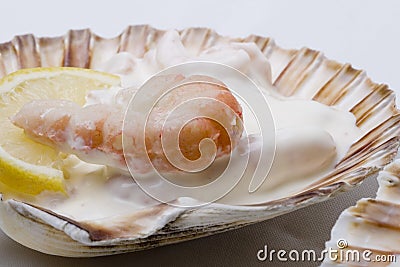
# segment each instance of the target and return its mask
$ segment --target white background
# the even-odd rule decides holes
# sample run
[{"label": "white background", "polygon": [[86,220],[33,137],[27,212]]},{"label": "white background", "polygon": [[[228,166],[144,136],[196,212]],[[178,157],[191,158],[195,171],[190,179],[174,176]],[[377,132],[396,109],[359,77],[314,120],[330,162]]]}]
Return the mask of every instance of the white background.
[{"label": "white background", "polygon": [[[337,1],[286,0],[276,1],[219,1],[215,0],[181,1],[122,1],[118,0],[96,1],[71,0],[67,1],[2,1],[0,9],[0,42],[10,41],[14,35],[32,33],[38,36],[55,36],[64,34],[69,29],[91,28],[97,34],[108,37],[115,36],[129,25],[140,24],[147,24],[163,29],[199,26],[212,28],[221,34],[241,37],[253,34],[273,37],[278,44],[286,48],[299,48],[306,46],[324,52],[326,56],[341,62],[350,62],[354,67],[366,70],[373,81],[389,84],[393,90],[400,90],[400,69],[398,63],[400,59],[400,1],[377,1],[345,0]],[[159,263],[182,266],[190,264],[207,265],[215,264],[226,265],[244,264],[257,265],[256,252],[266,244],[275,249],[303,247],[322,249],[324,243],[329,237],[330,230],[340,211],[362,196],[373,195],[376,186],[374,181],[367,181],[362,186],[331,201],[308,208],[262,223],[232,232],[198,240],[148,251],[97,259],[74,260],[48,256],[26,249],[7,238],[0,231],[0,266],[70,266],[74,265],[93,266],[124,265],[128,266],[153,265]],[[314,267],[315,263],[303,263]]]}]

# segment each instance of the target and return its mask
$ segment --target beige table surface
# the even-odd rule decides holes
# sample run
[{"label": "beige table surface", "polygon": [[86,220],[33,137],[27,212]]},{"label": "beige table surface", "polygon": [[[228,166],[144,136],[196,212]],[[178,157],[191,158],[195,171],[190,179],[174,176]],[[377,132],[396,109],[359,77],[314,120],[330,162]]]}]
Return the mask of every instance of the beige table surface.
[{"label": "beige table surface", "polygon": [[[121,0],[103,1],[86,1],[72,0],[59,2],[55,1],[1,1],[0,30],[0,42],[9,41],[15,34],[34,33],[40,36],[50,36],[61,35],[71,28],[84,28],[89,27],[99,34],[105,36],[114,36],[121,32],[127,25],[148,23],[159,28],[182,28],[190,26],[203,26],[213,28],[222,34],[234,36],[245,36],[252,33],[274,37],[278,44],[289,48],[299,48],[306,46],[325,52],[328,57],[343,62],[350,62],[357,68],[365,69],[374,81],[387,83],[394,89],[400,89],[399,63],[400,59],[400,1],[343,1],[288,1],[218,1],[214,0],[190,1],[125,1]],[[291,263],[263,262],[257,261],[257,252],[266,245],[271,249],[314,249],[318,251],[323,249],[325,241],[329,239],[330,230],[341,211],[351,205],[361,197],[374,196],[377,187],[375,179],[370,179],[352,191],[340,195],[334,199],[318,204],[260,223],[236,230],[209,237],[183,243],[129,254],[91,259],[69,259],[46,255],[27,249],[8,238],[0,230],[0,267],[43,266],[94,266],[98,267],[105,266],[318,266],[316,262]]]}]

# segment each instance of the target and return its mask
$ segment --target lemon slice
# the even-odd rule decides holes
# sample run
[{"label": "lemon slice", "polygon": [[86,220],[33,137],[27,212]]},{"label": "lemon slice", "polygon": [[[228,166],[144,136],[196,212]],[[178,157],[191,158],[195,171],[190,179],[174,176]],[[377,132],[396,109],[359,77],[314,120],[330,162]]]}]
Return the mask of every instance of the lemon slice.
[{"label": "lemon slice", "polygon": [[52,148],[35,142],[25,136],[23,130],[13,125],[9,118],[18,112],[23,105],[35,99],[64,99],[73,101],[79,104],[84,104],[86,96],[89,90],[102,89],[120,85],[120,78],[111,74],[85,69],[56,67],[58,68],[38,68],[21,70],[4,77],[0,82],[0,181],[0,191],[13,190],[20,193],[35,195],[47,190],[64,192],[64,180],[62,171],[58,170],[54,167],[59,159],[59,152]]}]

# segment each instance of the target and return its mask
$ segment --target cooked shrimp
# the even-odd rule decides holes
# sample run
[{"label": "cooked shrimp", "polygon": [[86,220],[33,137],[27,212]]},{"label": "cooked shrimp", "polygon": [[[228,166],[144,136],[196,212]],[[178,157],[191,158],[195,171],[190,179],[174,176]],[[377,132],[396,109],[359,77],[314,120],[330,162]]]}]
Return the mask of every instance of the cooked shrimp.
[{"label": "cooked shrimp", "polygon": [[[135,153],[135,147],[139,145],[137,141],[142,126],[134,118],[144,117],[141,113],[131,114],[129,120],[125,122],[124,138],[133,149],[137,162],[136,166],[142,174],[148,171],[150,167],[142,163],[147,161],[142,157],[148,157],[155,168],[160,171],[172,171],[177,169],[167,158],[166,152],[162,142],[163,135],[168,136],[174,135],[179,137],[179,149],[185,158],[193,161],[202,156],[199,147],[201,141],[206,138],[212,140],[217,147],[216,157],[230,153],[238,143],[243,130],[241,107],[230,91],[220,82],[204,76],[193,76],[186,79],[181,75],[170,75],[161,78],[155,86],[177,86],[158,102],[154,106],[147,120],[145,142],[145,150],[147,154]],[[28,136],[41,143],[52,146],[63,152],[74,154],[86,162],[107,165],[127,172],[122,140],[124,118],[129,100],[134,93],[133,89],[121,89],[114,97],[112,103],[96,103],[81,107],[75,103],[64,100],[35,100],[23,106],[19,112],[10,119],[17,126],[23,129]],[[185,105],[179,112],[171,113],[175,108],[191,99],[199,99],[195,104]],[[188,113],[193,115],[194,119],[187,121]],[[169,115],[171,123],[165,124]],[[227,108],[222,108],[219,103],[223,103]],[[204,101],[211,99],[218,101]]]}]

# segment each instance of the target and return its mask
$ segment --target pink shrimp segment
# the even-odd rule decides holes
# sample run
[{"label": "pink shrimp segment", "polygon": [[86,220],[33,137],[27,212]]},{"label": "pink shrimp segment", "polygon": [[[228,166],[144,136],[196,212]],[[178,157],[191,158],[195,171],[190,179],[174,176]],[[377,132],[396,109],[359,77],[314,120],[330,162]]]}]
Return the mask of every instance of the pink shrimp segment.
[{"label": "pink shrimp segment", "polygon": [[[122,145],[122,130],[124,115],[130,98],[134,91],[129,89],[121,89],[114,98],[122,98],[122,104],[97,103],[82,107],[73,102],[65,100],[36,100],[28,103],[15,115],[11,119],[14,124],[23,129],[28,136],[38,142],[55,147],[65,153],[74,154],[86,162],[106,165],[127,172],[127,168]],[[185,100],[195,97],[209,97],[217,100],[229,106],[230,112],[222,112],[211,102],[207,102],[204,107],[194,107],[189,111],[194,113],[200,117],[185,124],[182,130],[178,115],[175,129],[171,129],[179,134],[179,148],[184,156],[191,161],[200,157],[199,144],[205,137],[213,140],[217,148],[217,157],[230,153],[238,143],[243,130],[242,121],[242,109],[233,95],[222,83],[207,77],[201,79],[211,81],[212,83],[194,83],[183,85],[176,90],[171,91],[166,98],[157,103],[149,117],[145,139],[147,155],[139,155],[148,157],[156,168],[161,171],[172,171],[177,169],[168,162],[160,140],[163,133],[163,123],[169,112]],[[133,121],[126,129],[125,135],[131,139],[131,146],[135,146],[135,134],[139,130]],[[223,128],[217,121],[202,116],[205,111],[207,116],[222,120],[234,121],[237,123],[230,123],[230,129]],[[182,75],[172,77],[172,82],[189,82],[196,80],[196,76],[185,79]],[[141,172],[147,172],[148,168],[144,166]]]}]

